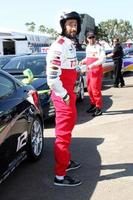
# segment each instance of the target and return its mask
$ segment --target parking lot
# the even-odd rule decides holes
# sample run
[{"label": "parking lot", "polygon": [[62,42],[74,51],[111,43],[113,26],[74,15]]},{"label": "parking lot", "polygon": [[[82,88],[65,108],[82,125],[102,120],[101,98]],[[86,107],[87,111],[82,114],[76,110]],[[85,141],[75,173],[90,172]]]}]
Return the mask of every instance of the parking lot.
[{"label": "parking lot", "polygon": [[95,118],[93,118],[89,115],[86,112],[88,100],[88,96],[86,92],[84,102],[77,104],[78,112],[78,120],[73,132],[73,139],[71,148],[73,159],[81,162],[82,167],[79,169],[69,173],[81,179],[83,183],[80,187],[70,188],[57,187],[53,185],[53,172],[54,158],[53,153],[54,131],[54,120],[45,121],[45,129],[44,133],[45,141],[44,155],[40,161],[31,165],[27,162],[22,164],[10,175],[6,181],[1,184],[0,189],[0,199],[3,200],[67,200],[110,200],[132,200],[133,193],[132,189],[133,177],[133,144],[132,146],[133,136],[132,132],[133,126],[133,76],[125,77],[126,88],[112,88],[112,80],[104,80],[103,91],[102,89],[104,106],[103,111],[103,115]]}]

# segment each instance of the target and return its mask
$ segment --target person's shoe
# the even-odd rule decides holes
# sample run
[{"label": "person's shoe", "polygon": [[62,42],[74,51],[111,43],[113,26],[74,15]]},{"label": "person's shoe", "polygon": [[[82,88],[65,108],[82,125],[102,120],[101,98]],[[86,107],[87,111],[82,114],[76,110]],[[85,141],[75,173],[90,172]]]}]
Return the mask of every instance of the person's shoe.
[{"label": "person's shoe", "polygon": [[96,106],[94,105],[90,105],[90,108],[85,112],[89,113],[93,113],[96,109]]},{"label": "person's shoe", "polygon": [[72,187],[77,186],[81,184],[81,181],[76,179],[71,178],[71,177],[66,175],[66,177],[65,175],[63,180],[60,180],[55,177],[54,180],[54,185],[59,186],[65,186]]},{"label": "person's shoe", "polygon": [[102,113],[101,109],[97,108],[96,107],[96,111],[92,114],[93,117],[102,115]]},{"label": "person's shoe", "polygon": [[120,88],[125,87],[125,83],[124,83],[119,86],[122,87]]},{"label": "person's shoe", "polygon": [[116,84],[114,84],[113,86],[114,88],[118,88],[120,87]]},{"label": "person's shoe", "polygon": [[80,164],[71,160],[70,159],[70,163],[67,168],[66,171],[74,170],[80,168],[82,166]]}]

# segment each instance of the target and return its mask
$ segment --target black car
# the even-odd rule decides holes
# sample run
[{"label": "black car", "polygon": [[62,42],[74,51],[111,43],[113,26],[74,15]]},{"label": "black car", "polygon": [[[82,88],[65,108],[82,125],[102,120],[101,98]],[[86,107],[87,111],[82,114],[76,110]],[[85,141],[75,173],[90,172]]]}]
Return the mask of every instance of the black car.
[{"label": "black car", "polygon": [[23,84],[12,76],[6,72],[0,70],[0,183],[13,171],[18,164],[28,157],[33,160],[37,160],[41,157],[43,150],[43,123],[42,112],[40,108],[39,100],[38,95],[34,88],[32,86],[28,86]]},{"label": "black car", "polygon": [[16,56],[14,55],[4,55],[0,56],[0,69],[14,57]]},{"label": "black car", "polygon": [[[34,77],[30,78],[28,83],[32,84],[32,85],[38,92],[41,103],[41,108],[42,106],[43,112],[44,120],[49,118],[53,116],[55,116],[55,110],[52,102],[50,96],[50,90],[47,84],[46,67],[46,55],[48,54],[39,54],[35,55],[27,55],[14,58],[3,67],[2,69],[9,72],[11,74],[22,81],[25,81],[26,76],[24,74],[25,70],[30,69]],[[80,102],[81,101],[84,99],[84,86],[83,77],[79,70],[78,72],[78,76],[76,84],[76,88],[77,98]]]}]

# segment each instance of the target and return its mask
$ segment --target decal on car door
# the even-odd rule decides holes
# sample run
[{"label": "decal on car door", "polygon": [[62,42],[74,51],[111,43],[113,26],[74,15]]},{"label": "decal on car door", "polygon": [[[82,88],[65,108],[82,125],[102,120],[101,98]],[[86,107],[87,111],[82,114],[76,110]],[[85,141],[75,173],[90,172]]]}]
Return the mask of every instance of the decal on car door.
[{"label": "decal on car door", "polygon": [[17,153],[24,145],[26,145],[28,134],[26,130],[25,132],[18,137],[17,147],[17,151],[16,149]]}]

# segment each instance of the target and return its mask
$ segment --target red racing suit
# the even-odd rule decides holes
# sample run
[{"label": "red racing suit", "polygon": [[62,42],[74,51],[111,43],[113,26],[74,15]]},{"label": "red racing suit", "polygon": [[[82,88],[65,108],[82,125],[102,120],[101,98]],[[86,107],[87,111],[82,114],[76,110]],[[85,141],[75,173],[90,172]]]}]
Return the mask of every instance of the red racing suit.
[{"label": "red racing suit", "polygon": [[95,106],[100,109],[102,108],[102,97],[101,90],[102,84],[103,70],[102,65],[105,59],[105,53],[102,47],[98,44],[93,44],[95,45],[87,45],[86,52],[86,58],[85,60],[87,68],[87,88],[90,98],[90,104]]},{"label": "red racing suit", "polygon": [[[71,40],[65,37],[59,37],[51,46],[48,52],[47,59],[47,78],[48,84],[52,91],[52,95],[51,96],[55,107],[56,113],[56,126],[55,130],[56,138],[54,147],[55,157],[55,174],[59,176],[65,176],[67,167],[68,167],[71,155],[69,149],[70,144],[71,140],[71,133],[73,129],[76,122],[77,115],[75,102],[76,100],[76,94],[74,93],[74,89],[77,76],[76,67],[77,58],[76,57],[76,50]],[[70,98],[70,105],[67,105],[63,99],[66,95],[67,94],[68,94]]]}]

